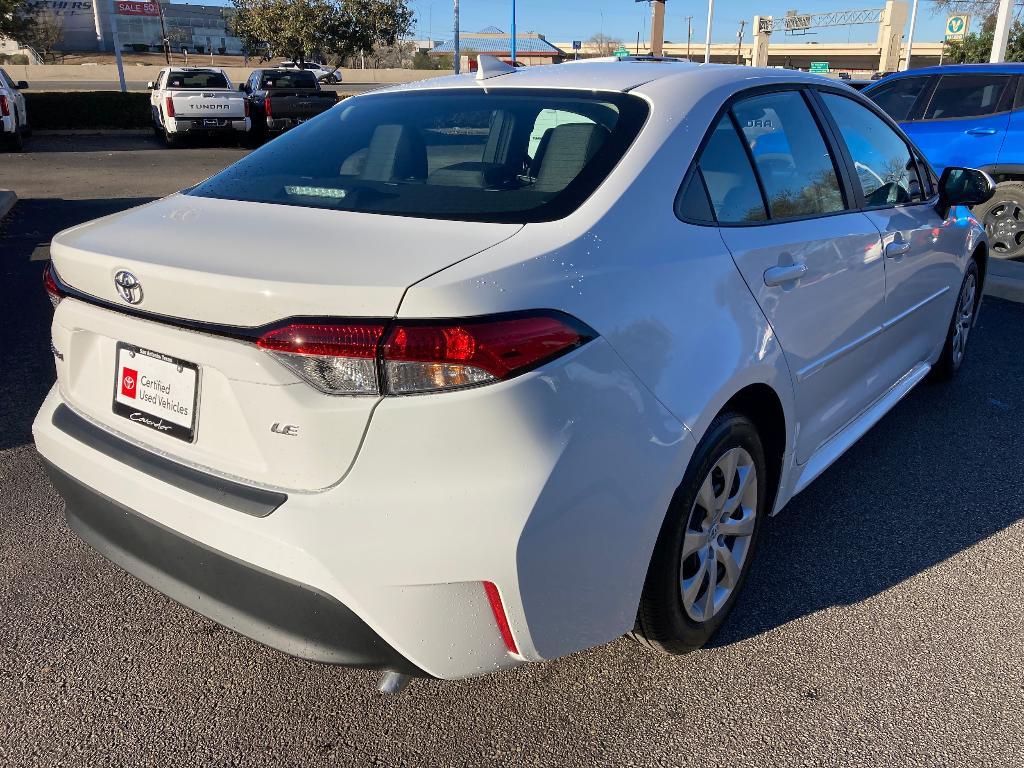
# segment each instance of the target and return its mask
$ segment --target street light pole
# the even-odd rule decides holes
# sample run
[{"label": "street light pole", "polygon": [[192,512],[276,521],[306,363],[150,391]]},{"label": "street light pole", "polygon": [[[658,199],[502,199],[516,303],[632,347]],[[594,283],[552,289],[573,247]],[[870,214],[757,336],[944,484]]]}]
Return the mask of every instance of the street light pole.
[{"label": "street light pole", "polygon": [[1013,18],[1014,0],[1000,0],[997,16],[993,45],[990,58],[990,63],[1001,63],[1005,61],[1009,33]]},{"label": "street light pole", "polygon": [[690,60],[691,56],[692,21],[693,17],[692,15],[685,17],[687,21],[687,52],[686,56],[687,60]]},{"label": "street light pole", "polygon": [[918,8],[918,4],[919,0],[913,0],[911,16],[909,29],[905,65],[901,68],[905,71],[910,69],[911,60]]},{"label": "street light pole", "polygon": [[453,39],[454,57],[454,74],[458,75],[461,71],[460,31],[459,10],[459,0],[454,0],[454,18]]},{"label": "street light pole", "polygon": [[516,4],[515,0],[512,0],[511,36],[510,51],[512,64],[515,65],[517,54],[516,25]]},{"label": "street light pole", "polygon": [[708,5],[708,13],[706,35],[705,52],[704,63],[709,63],[711,58],[711,46],[713,19],[714,0],[709,0]]}]

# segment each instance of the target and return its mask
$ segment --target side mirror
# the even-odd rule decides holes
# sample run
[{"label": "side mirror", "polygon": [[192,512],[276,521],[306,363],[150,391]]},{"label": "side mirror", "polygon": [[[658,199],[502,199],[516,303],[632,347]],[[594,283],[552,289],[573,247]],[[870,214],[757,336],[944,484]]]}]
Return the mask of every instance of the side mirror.
[{"label": "side mirror", "polygon": [[945,217],[952,207],[960,205],[972,207],[986,202],[994,195],[996,183],[989,174],[977,169],[958,167],[946,167],[939,180],[939,197],[937,209],[941,216]]},{"label": "side mirror", "polygon": [[29,88],[28,81],[21,80],[16,82],[16,88],[19,90],[24,90]]},{"label": "side mirror", "polygon": [[155,81],[150,81],[148,82],[147,83],[147,88],[151,90],[155,89],[156,85]]}]

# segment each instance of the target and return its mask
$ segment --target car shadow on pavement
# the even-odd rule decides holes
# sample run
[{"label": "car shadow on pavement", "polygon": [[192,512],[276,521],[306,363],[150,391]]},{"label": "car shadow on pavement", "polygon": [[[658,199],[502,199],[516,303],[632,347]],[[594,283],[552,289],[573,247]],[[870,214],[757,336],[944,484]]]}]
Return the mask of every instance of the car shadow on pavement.
[{"label": "car shadow on pavement", "polygon": [[0,266],[3,278],[0,282],[0,326],[3,330],[4,344],[3,364],[0,372],[0,451],[31,443],[31,423],[39,406],[56,377],[49,342],[49,328],[53,310],[42,285],[42,275],[46,262],[47,247],[54,234],[68,227],[147,202],[153,198],[113,198],[84,200],[32,199],[19,201],[0,227]]},{"label": "car shadow on pavement", "polygon": [[860,602],[912,577],[1024,518],[1024,478],[1020,471],[1024,399],[1024,305],[986,297],[972,337],[968,355],[958,376],[952,383],[924,382],[834,465],[765,526],[757,558],[733,613],[712,644],[718,646],[734,643],[829,607]]},{"label": "car shadow on pavement", "polygon": [[[109,154],[113,152],[159,150],[167,151],[168,147],[162,140],[151,133],[127,132],[121,133],[109,131],[105,133],[63,134],[37,134],[26,143],[24,154],[101,152]],[[239,150],[240,146],[235,137],[191,137],[179,148],[173,151],[187,152],[191,148]]]}]

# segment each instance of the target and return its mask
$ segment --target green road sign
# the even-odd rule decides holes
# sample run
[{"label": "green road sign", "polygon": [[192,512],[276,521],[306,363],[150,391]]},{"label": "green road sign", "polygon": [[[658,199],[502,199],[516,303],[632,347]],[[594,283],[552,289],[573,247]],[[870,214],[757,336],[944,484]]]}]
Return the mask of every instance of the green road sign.
[{"label": "green road sign", "polygon": [[829,62],[825,61],[821,61],[817,62],[811,62],[810,67],[810,72],[822,74],[830,72]]},{"label": "green road sign", "polygon": [[620,46],[618,49],[613,52],[613,55],[619,58],[624,58],[630,56],[630,52],[624,47]]}]

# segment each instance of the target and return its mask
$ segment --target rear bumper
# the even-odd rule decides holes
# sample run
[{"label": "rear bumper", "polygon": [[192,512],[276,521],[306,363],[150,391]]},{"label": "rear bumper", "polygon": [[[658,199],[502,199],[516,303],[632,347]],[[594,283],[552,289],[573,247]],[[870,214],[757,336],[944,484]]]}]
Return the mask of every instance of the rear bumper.
[{"label": "rear bumper", "polygon": [[286,117],[276,118],[270,117],[266,118],[266,123],[268,131],[285,131],[299,124],[315,117],[315,115],[300,118],[294,117]]},{"label": "rear bumper", "polygon": [[[133,447],[179,467],[171,471],[113,451],[96,434],[71,434],[54,420],[67,403],[56,386],[43,404],[32,428],[39,453],[76,486],[56,475],[55,485],[68,496],[72,525],[82,531],[82,496],[101,497],[106,532],[97,548],[116,562],[137,543],[107,553],[117,525],[140,526],[133,518],[186,541],[195,560],[233,562],[322,596],[328,603],[307,602],[304,611],[338,614],[339,633],[305,640],[305,625],[257,615],[259,629],[253,629],[246,579],[225,580],[223,594],[210,596],[180,573],[171,580],[158,547],[143,550],[123,567],[184,603],[260,641],[286,650],[335,644],[334,661],[395,669],[402,660],[432,676],[448,679],[471,677],[528,661],[548,659],[611,640],[632,629],[650,555],[670,499],[693,450],[693,438],[634,377],[602,338],[539,369],[507,382],[446,394],[385,398],[374,410],[352,467],[340,482],[316,492],[286,491],[287,498],[265,514],[228,498],[216,496],[216,482],[182,481],[182,464],[156,448]],[[335,637],[366,635],[336,603],[354,615],[391,649],[346,660],[351,649]],[[496,584],[518,652],[510,654],[503,641],[482,584]],[[105,438],[134,442],[118,430],[89,421]],[[228,607],[227,618],[209,612],[207,601]]]},{"label": "rear bumper", "polygon": [[209,618],[255,640],[290,655],[314,661],[370,669],[386,669],[421,676],[426,674],[396,651],[344,604],[319,590],[241,562],[156,523],[71,477],[48,461],[44,463],[51,482],[65,500],[65,514],[69,525],[82,540],[115,564],[175,600]]},{"label": "rear bumper", "polygon": [[[245,132],[251,130],[251,118],[214,118],[166,118],[166,127],[169,133],[178,134],[204,134],[234,132]],[[214,121],[212,124],[206,121]]]}]

